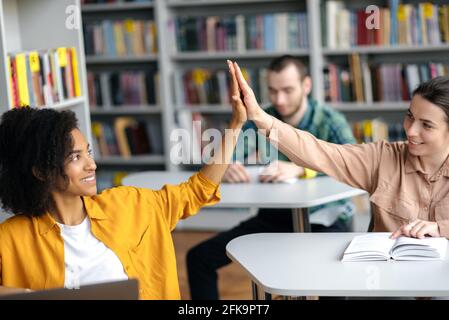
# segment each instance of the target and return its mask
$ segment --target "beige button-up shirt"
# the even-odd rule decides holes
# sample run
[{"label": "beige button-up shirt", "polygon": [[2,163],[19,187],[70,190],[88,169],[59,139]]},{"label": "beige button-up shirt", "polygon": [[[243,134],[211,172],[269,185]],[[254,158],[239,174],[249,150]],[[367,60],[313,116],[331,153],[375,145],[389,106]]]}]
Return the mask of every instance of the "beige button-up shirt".
[{"label": "beige button-up shirt", "polygon": [[273,126],[268,133],[269,142],[276,144],[280,151],[286,155],[297,164],[326,174],[342,182],[367,191],[370,195],[370,200],[373,204],[374,214],[374,231],[394,231],[404,224],[414,220],[419,219],[437,222],[442,236],[449,238],[449,157],[445,162],[441,169],[433,176],[423,169],[418,158],[408,153],[407,142],[389,143],[385,141],[367,144],[345,145],[332,144],[318,139],[307,132],[296,129],[274,118]]}]

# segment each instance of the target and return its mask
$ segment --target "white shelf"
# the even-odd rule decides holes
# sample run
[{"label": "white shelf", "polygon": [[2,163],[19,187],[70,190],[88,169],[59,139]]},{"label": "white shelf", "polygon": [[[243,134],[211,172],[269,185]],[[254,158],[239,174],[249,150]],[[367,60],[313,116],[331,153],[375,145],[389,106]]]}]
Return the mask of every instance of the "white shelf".
[{"label": "white shelf", "polygon": [[403,45],[387,46],[359,46],[347,48],[337,48],[335,49],[323,48],[323,55],[344,55],[353,53],[368,54],[388,54],[407,53],[426,52],[445,51],[449,51],[449,44],[444,44],[440,45],[418,46]]},{"label": "white shelf", "polygon": [[280,3],[278,4],[285,3],[294,2],[300,0],[279,0],[275,1],[259,0],[175,0],[169,1],[171,0],[166,0],[168,7],[190,7],[203,6],[226,5],[230,5],[255,4]]},{"label": "white shelf", "polygon": [[325,104],[337,110],[344,112],[375,112],[396,111],[406,111],[409,107],[409,102],[384,102],[362,103],[332,103],[328,102]]},{"label": "white shelf", "polygon": [[85,103],[85,98],[83,97],[79,97],[77,98],[71,99],[60,102],[50,106],[46,106],[45,108],[49,108],[59,110],[64,110],[69,109],[77,105]]},{"label": "white shelf", "polygon": [[142,115],[161,114],[162,110],[160,107],[153,105],[146,105],[144,106],[113,106],[106,108],[98,107],[100,108],[90,108],[90,115]]},{"label": "white shelf", "polygon": [[133,63],[156,62],[157,60],[157,55],[132,56],[119,57],[101,56],[95,56],[89,55],[91,56],[86,56],[86,63],[89,64],[120,64]]},{"label": "white shelf", "polygon": [[99,157],[94,160],[99,165],[165,165],[165,160],[163,155],[143,155],[141,156],[131,156],[130,158],[126,158],[119,156]]},{"label": "white shelf", "polygon": [[155,5],[151,2],[147,3],[121,3],[99,4],[88,4],[82,5],[81,9],[83,13],[98,12],[112,11],[135,10],[153,9]]},{"label": "white shelf", "polygon": [[64,110],[68,109],[74,111],[78,120],[80,129],[90,143],[92,142],[90,118],[88,109],[87,88],[85,69],[85,58],[82,28],[76,27],[76,21],[69,19],[73,11],[67,9],[79,8],[80,0],[43,0],[39,1],[17,0],[1,0],[0,9],[0,62],[0,108],[0,114],[7,111],[12,104],[11,95],[9,91],[9,76],[6,61],[6,55],[10,52],[22,52],[34,50],[47,50],[62,47],[75,47],[77,55],[79,83],[81,91],[85,96],[67,100],[51,105],[46,105],[45,108]]},{"label": "white shelf", "polygon": [[229,115],[232,111],[232,107],[229,105],[230,106],[218,105],[183,105],[181,106],[177,106],[175,110],[178,112],[182,112],[201,113],[229,113]]},{"label": "white shelf", "polygon": [[172,55],[171,58],[176,61],[187,61],[210,60],[215,60],[238,59],[271,59],[279,56],[284,54],[288,54],[296,56],[309,56],[309,49],[293,49],[280,52],[272,51],[249,50],[244,52],[227,51],[219,52],[180,52]]}]

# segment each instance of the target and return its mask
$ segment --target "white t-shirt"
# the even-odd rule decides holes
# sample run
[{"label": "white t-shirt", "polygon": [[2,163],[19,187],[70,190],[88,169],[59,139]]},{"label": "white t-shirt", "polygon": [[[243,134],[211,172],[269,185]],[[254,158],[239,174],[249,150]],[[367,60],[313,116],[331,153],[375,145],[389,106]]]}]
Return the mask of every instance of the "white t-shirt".
[{"label": "white t-shirt", "polygon": [[65,280],[64,287],[74,289],[84,285],[105,282],[124,280],[128,279],[121,262],[114,252],[93,236],[90,221],[87,216],[81,224],[74,226],[63,225],[58,223],[61,229],[61,235],[64,241],[65,267]]}]

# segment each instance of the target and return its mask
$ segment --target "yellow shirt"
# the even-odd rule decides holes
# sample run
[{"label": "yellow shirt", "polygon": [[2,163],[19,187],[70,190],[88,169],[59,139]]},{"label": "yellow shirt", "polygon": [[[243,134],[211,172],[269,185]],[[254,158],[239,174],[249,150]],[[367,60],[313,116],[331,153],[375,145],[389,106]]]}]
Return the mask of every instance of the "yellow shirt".
[{"label": "yellow shirt", "polygon": [[[120,187],[107,190],[96,196],[83,198],[87,214],[91,222],[91,232],[118,256],[129,278],[139,279],[140,299],[180,299],[179,289],[174,248],[171,233],[179,220],[194,215],[202,206],[214,204],[220,200],[219,188],[199,172],[185,182],[175,186],[168,185],[157,191],[142,188]],[[40,217],[14,216],[0,225],[0,286],[28,288],[35,290],[63,287],[65,276],[64,246],[59,227],[50,214],[46,214]]]}]

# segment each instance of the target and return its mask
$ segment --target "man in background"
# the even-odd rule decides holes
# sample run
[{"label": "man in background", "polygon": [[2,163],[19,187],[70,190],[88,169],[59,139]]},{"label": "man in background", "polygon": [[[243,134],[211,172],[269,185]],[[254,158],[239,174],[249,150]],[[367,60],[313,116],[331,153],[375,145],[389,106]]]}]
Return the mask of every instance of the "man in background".
[{"label": "man in background", "polygon": [[[330,108],[323,106],[308,98],[312,88],[312,81],[303,62],[295,57],[287,55],[274,59],[269,65],[267,78],[270,100],[272,105],[266,109],[267,113],[299,129],[308,131],[316,137],[329,142],[339,144],[356,143],[351,128],[342,114]],[[187,265],[190,290],[192,299],[219,299],[217,270],[231,262],[226,253],[225,248],[228,242],[237,237],[253,233],[284,232],[293,232],[293,223],[291,209],[267,209],[261,208],[257,215],[241,223],[228,231],[222,232],[192,248],[187,255]],[[255,157],[263,162],[273,160],[260,174],[259,179],[262,183],[277,182],[283,182],[297,178],[307,179],[316,177],[317,173],[309,169],[297,166],[289,161],[287,157],[275,149],[268,152],[263,152],[256,147],[268,145],[267,141],[252,141],[246,143],[243,162]],[[348,232],[354,206],[350,200],[342,200],[311,208],[309,212],[312,232]],[[224,181],[231,183],[242,183],[249,182],[251,178],[249,172],[240,161],[230,165],[224,176]],[[250,120],[242,130],[258,130]],[[257,135],[255,140],[262,139],[261,135]],[[245,143],[241,138],[240,143]]]}]

